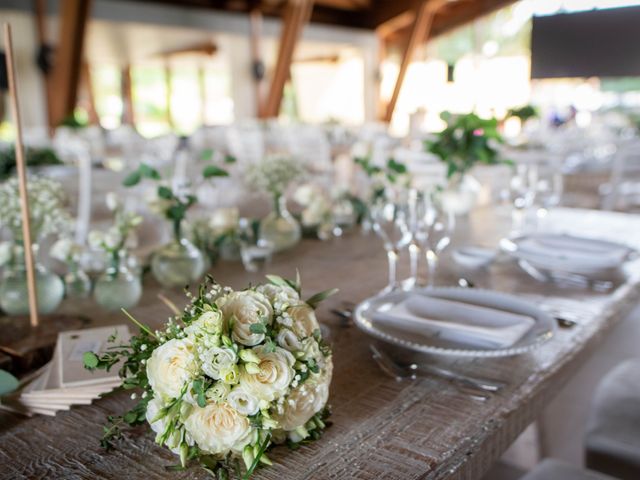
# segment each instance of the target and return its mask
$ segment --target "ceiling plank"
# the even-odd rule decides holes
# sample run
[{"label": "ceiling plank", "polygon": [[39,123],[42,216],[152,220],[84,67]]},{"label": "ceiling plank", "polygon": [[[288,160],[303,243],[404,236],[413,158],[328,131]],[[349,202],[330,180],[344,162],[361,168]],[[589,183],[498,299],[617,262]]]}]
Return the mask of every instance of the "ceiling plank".
[{"label": "ceiling plank", "polygon": [[269,93],[264,106],[261,110],[261,118],[267,118],[276,117],[279,113],[281,103],[285,84],[290,74],[290,69],[295,48],[305,25],[309,21],[313,7],[313,0],[289,0],[283,14],[283,22],[278,55],[276,66],[272,78]]},{"label": "ceiling plank", "polygon": [[56,94],[51,99],[50,127],[55,128],[63,120],[72,113],[75,109],[82,66],[82,54],[91,0],[63,0],[60,4],[60,21],[59,40],[56,52],[55,63],[52,74],[53,90]]},{"label": "ceiling plank", "polygon": [[135,126],[135,118],[131,72],[131,66],[128,64],[121,69],[121,96],[123,105],[121,122],[125,125]]},{"label": "ceiling plank", "polygon": [[423,43],[431,28],[434,17],[437,11],[447,0],[424,0],[418,7],[415,15],[415,19],[411,31],[404,53],[397,78],[392,95],[387,107],[383,120],[387,123],[391,121],[408,68],[413,59],[417,47]]}]

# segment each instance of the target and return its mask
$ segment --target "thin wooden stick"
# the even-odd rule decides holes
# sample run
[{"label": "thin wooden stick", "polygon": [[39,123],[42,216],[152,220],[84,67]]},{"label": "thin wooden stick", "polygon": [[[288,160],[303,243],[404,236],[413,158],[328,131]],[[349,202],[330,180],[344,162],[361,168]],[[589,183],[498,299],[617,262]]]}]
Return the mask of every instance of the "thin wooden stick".
[{"label": "thin wooden stick", "polygon": [[5,47],[10,99],[15,128],[15,153],[21,203],[22,229],[27,282],[30,317],[31,327],[36,328],[39,324],[36,285],[31,235],[29,207],[26,174],[26,169],[22,139],[22,131],[16,80],[14,55],[12,41],[11,28],[9,24],[4,23],[4,39]]}]

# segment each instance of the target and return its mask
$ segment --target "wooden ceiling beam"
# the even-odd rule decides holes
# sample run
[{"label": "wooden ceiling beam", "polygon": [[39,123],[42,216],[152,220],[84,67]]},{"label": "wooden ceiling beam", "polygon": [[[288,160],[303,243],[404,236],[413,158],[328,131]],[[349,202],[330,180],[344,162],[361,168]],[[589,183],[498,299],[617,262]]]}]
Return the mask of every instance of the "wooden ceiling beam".
[{"label": "wooden ceiling beam", "polygon": [[313,9],[313,0],[289,0],[283,14],[283,21],[278,54],[276,66],[272,78],[269,93],[263,108],[261,109],[260,116],[264,118],[276,117],[279,113],[281,103],[285,84],[290,74],[290,69],[295,49],[304,27],[309,20]]},{"label": "wooden ceiling beam", "polygon": [[392,95],[387,107],[383,120],[387,123],[391,121],[408,68],[413,59],[417,47],[421,45],[429,33],[437,10],[444,4],[446,0],[424,0],[417,8],[410,35],[404,52],[399,71]]},{"label": "wooden ceiling beam", "polygon": [[91,0],[62,0],[60,4],[59,20],[60,24],[58,45],[56,49],[55,62],[52,73],[53,90],[55,94],[50,101],[51,112],[50,117],[50,127],[54,128],[75,110],[82,67],[82,55],[87,23],[89,16]]}]

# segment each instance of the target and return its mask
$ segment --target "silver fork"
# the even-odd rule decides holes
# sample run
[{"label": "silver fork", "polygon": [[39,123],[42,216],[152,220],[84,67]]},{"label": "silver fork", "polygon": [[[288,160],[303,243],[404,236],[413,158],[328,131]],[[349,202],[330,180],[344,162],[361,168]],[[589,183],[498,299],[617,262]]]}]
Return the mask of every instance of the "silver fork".
[{"label": "silver fork", "polygon": [[384,352],[377,348],[375,345],[371,344],[370,347],[373,357],[383,371],[398,381],[406,379],[416,379],[418,373],[422,372],[430,374],[453,381],[461,385],[486,392],[495,393],[502,389],[505,385],[504,383],[491,380],[481,379],[467,376],[463,374],[439,367],[431,365],[418,365],[414,363],[407,365],[401,365]]}]

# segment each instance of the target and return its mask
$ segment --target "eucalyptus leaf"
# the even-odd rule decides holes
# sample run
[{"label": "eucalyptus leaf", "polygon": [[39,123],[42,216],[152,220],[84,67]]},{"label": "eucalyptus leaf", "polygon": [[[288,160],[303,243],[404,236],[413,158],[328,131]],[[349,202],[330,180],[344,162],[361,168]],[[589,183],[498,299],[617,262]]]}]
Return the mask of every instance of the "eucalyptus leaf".
[{"label": "eucalyptus leaf", "polygon": [[213,165],[208,165],[208,166],[204,168],[203,173],[202,173],[205,178],[218,177],[224,177],[229,175],[227,171],[217,166]]},{"label": "eucalyptus leaf", "polygon": [[141,181],[142,177],[139,171],[137,170],[136,170],[127,175],[123,181],[123,186],[128,187],[134,186],[136,185]]},{"label": "eucalyptus leaf", "polygon": [[329,297],[337,293],[340,289],[334,288],[316,294],[306,300],[307,304],[314,309],[318,306],[317,305]]}]

